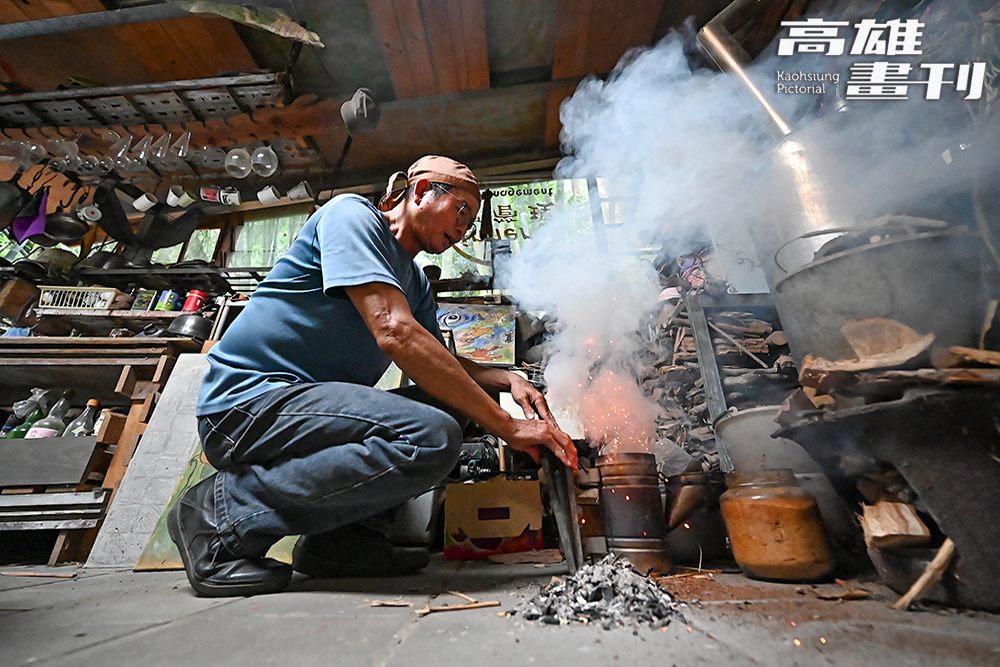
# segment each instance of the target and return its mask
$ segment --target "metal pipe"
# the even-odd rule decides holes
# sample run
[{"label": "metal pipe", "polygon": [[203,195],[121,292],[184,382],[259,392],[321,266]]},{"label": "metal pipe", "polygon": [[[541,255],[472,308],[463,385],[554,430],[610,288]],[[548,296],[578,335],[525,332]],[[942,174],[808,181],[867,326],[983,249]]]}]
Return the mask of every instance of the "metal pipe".
[{"label": "metal pipe", "polygon": [[777,141],[791,133],[791,127],[781,116],[747,74],[745,68],[751,62],[751,58],[733,36],[726,24],[754,5],[770,0],[736,0],[705,25],[698,33],[698,42],[703,50],[721,70],[731,75],[743,92],[757,101],[763,108],[768,118],[772,135]]},{"label": "metal pipe", "polygon": [[113,27],[126,24],[170,19],[191,16],[189,12],[167,3],[152,5],[94,12],[12,23],[0,25],[0,41],[71,32],[89,29]]}]

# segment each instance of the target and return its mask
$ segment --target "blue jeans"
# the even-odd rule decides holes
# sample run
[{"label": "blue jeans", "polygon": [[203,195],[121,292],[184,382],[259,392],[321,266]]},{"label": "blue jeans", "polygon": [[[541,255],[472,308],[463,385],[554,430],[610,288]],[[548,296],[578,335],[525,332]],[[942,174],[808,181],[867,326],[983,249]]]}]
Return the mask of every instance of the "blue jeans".
[{"label": "blue jeans", "polygon": [[214,482],[216,520],[223,543],[235,556],[262,557],[274,542],[286,535],[318,534],[383,513],[420,494],[441,481],[454,467],[461,451],[462,433],[457,419],[441,409],[419,401],[435,402],[414,387],[406,388],[417,401],[403,395],[347,383],[296,384],[269,392],[229,410],[199,418],[199,432],[207,460],[218,469]]}]

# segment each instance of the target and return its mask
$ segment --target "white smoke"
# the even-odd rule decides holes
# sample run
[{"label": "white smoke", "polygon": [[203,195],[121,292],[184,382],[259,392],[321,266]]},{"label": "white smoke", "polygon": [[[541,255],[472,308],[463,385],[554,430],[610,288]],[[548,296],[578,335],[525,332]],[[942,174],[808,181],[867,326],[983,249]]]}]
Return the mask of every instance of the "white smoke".
[{"label": "white smoke", "polygon": [[[582,418],[591,440],[643,446],[654,434],[658,406],[642,394],[627,369],[635,348],[634,333],[657,302],[661,291],[654,269],[642,260],[642,249],[652,244],[675,256],[691,250],[691,229],[723,230],[737,224],[765,225],[776,219],[802,215],[802,204],[786,181],[775,180],[770,158],[778,144],[764,132],[760,108],[740,94],[727,76],[703,69],[691,72],[678,35],[670,35],[653,48],[629,53],[608,80],[586,79],[561,108],[563,159],[556,168],[556,178],[601,178],[624,223],[607,227],[607,248],[601,247],[590,229],[581,229],[580,219],[590,219],[590,209],[558,208],[509,265],[505,283],[522,309],[547,311],[559,326],[547,346],[546,379],[553,404],[570,407]],[[864,222],[888,213],[920,214],[930,200],[938,206],[968,186],[969,173],[995,154],[996,123],[977,125],[980,161],[942,160],[942,152],[949,149],[957,156],[970,145],[970,133],[961,120],[962,104],[926,101],[853,104],[848,114],[827,113],[820,123],[807,123],[815,96],[786,96],[780,110],[808,130],[809,166],[824,185],[824,203],[843,225]],[[846,84],[848,61],[772,58],[754,65],[755,78],[773,82],[775,70],[835,68],[843,72],[840,87]]]},{"label": "white smoke", "polygon": [[556,318],[559,328],[549,344],[545,378],[554,404],[575,408],[593,440],[641,448],[653,438],[659,406],[644,396],[627,370],[635,348],[633,334],[657,302],[661,291],[654,269],[636,259],[645,244],[664,242],[678,252],[686,248],[685,230],[738,214],[740,205],[730,197],[733,181],[741,182],[758,162],[760,135],[753,114],[724,77],[703,70],[692,74],[676,34],[649,50],[636,54],[607,80],[585,80],[561,109],[563,150],[569,156],[557,166],[556,178],[604,178],[609,198],[622,208],[623,225],[607,227],[608,248],[600,247],[590,229],[580,234],[579,218],[589,218],[590,210],[558,209],[512,262],[507,285],[522,309],[545,310]]}]

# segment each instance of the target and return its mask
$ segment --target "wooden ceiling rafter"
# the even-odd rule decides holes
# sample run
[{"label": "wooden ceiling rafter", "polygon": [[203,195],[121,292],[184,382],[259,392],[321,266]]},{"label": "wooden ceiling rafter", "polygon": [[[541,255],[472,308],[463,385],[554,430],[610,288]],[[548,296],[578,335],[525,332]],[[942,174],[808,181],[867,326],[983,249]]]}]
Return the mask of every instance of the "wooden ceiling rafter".
[{"label": "wooden ceiling rafter", "polygon": [[558,0],[553,55],[553,79],[567,78],[586,74],[585,48],[588,41],[589,24],[593,0]]},{"label": "wooden ceiling rafter", "polygon": [[489,88],[489,72],[483,0],[366,0],[386,62],[396,98],[404,99]]},{"label": "wooden ceiling rafter", "polygon": [[[616,0],[558,0],[555,33],[553,42],[552,75],[553,80],[573,79],[577,81],[582,77],[611,71],[623,53],[630,48],[650,44],[654,38],[659,16],[663,6],[662,0],[635,0],[624,13]],[[553,87],[548,94],[545,115],[545,146],[558,148],[561,123],[559,114],[562,102],[575,91],[576,83]],[[616,21],[607,21],[608,16],[614,16]]]},{"label": "wooden ceiling rafter", "polygon": [[[484,0],[459,0],[459,9],[461,16],[461,25],[457,27],[453,26],[453,33],[459,34],[464,45],[464,57],[469,76],[468,85],[464,90],[482,90],[490,88],[490,75],[488,57],[487,35]],[[454,0],[449,0],[450,7]]]},{"label": "wooden ceiling rafter", "polygon": [[460,91],[458,80],[459,72],[464,66],[464,53],[460,60],[454,45],[448,15],[447,0],[419,0],[419,6],[426,23],[426,36],[435,78],[435,92],[440,93],[451,93]]},{"label": "wooden ceiling rafter", "polygon": [[553,79],[559,79],[606,73],[611,71],[624,53],[633,47],[651,45],[663,4],[662,0],[633,0],[625,12],[617,0],[559,0],[557,7],[556,25],[553,49]]}]

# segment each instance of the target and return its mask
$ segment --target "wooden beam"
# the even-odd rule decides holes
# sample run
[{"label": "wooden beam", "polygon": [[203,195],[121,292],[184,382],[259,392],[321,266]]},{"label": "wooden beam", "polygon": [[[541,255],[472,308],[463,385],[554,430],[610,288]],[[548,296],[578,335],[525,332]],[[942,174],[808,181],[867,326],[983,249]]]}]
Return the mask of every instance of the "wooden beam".
[{"label": "wooden beam", "polygon": [[558,0],[554,42],[553,65],[553,80],[587,75],[584,57],[586,47],[593,0]]},{"label": "wooden beam", "polygon": [[[426,27],[426,39],[433,68],[436,93],[451,93],[459,91],[457,72],[457,63],[459,56],[455,49],[449,24],[447,0],[419,0],[419,4]],[[464,53],[460,57],[464,62]]]},{"label": "wooden beam", "polygon": [[140,421],[140,416],[149,413],[142,402],[135,402],[131,406],[121,438],[117,444],[111,460],[103,483],[103,487],[110,490],[111,494],[108,503],[112,503],[139,441],[146,428],[146,424]]},{"label": "wooden beam", "polygon": [[466,50],[466,38],[462,20],[462,5],[461,0],[445,0],[446,6],[448,29],[450,33],[453,49],[456,84],[459,91],[469,90],[469,68]]},{"label": "wooden beam", "polygon": [[405,54],[410,66],[410,72],[415,84],[418,96],[428,96],[436,94],[436,85],[434,71],[427,40],[425,24],[421,11],[419,0],[392,0],[392,5],[396,15]]},{"label": "wooden beam", "polygon": [[545,136],[545,145],[548,147],[558,147],[560,143],[559,135],[561,130],[560,110],[561,104],[564,100],[572,94],[575,89],[575,85],[562,85],[564,86],[554,87],[548,91],[546,101]]},{"label": "wooden beam", "polygon": [[231,72],[248,72],[256,70],[258,66],[247,48],[239,37],[230,21],[219,17],[191,16],[164,22],[169,36],[178,49],[191,55],[201,75],[212,77]]},{"label": "wooden beam", "polygon": [[466,68],[468,72],[468,87],[462,90],[484,90],[490,88],[490,81],[484,0],[457,0],[460,8],[461,24],[459,31],[462,36]]},{"label": "wooden beam", "polygon": [[630,47],[647,45],[652,42],[659,15],[663,8],[663,0],[635,0],[629,4],[628,11],[622,11],[621,4],[616,0],[558,0],[553,59],[553,79],[576,77],[590,74],[610,72]]},{"label": "wooden beam", "polygon": [[386,62],[397,100],[419,97],[418,88],[410,70],[410,64],[407,57],[395,12],[391,4],[382,0],[366,0],[375,31],[379,39]]},{"label": "wooden beam", "polygon": [[590,21],[591,30],[588,35],[584,59],[586,71],[579,74],[610,72],[629,49],[638,46],[651,45],[657,21],[663,6],[662,0],[634,0],[630,3],[628,12],[621,12],[620,3],[615,0],[593,0]]},{"label": "wooden beam", "polygon": [[[0,60],[4,78],[35,89],[44,90],[67,84],[66,75],[85,75],[110,85],[138,83],[149,80],[149,73],[129,55],[125,46],[110,30],[86,30],[73,36],[72,43],[66,35],[48,35],[0,42]],[[56,15],[39,2],[0,2],[0,23],[15,23],[52,17]],[[83,5],[96,2],[97,10],[104,11],[103,5],[95,0],[77,0],[72,3],[58,3],[59,16],[96,10]]]}]

